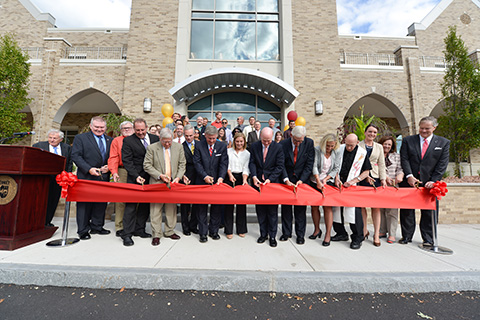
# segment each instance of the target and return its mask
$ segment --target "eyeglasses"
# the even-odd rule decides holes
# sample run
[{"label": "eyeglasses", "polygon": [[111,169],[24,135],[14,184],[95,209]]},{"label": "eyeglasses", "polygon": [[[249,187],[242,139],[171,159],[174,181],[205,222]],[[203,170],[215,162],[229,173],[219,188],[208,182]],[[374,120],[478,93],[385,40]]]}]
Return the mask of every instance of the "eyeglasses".
[{"label": "eyeglasses", "polygon": [[223,122],[222,123],[222,124],[226,124],[229,123],[225,121]]},{"label": "eyeglasses", "polygon": [[121,130],[131,130],[134,128],[132,127],[125,127],[121,128]]}]

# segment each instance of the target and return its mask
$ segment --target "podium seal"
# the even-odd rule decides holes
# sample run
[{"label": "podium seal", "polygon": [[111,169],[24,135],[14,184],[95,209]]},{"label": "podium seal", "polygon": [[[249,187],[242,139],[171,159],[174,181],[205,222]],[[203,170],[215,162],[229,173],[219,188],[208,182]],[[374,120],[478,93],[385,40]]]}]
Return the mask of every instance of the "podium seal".
[{"label": "podium seal", "polygon": [[3,175],[1,176],[0,177],[0,205],[5,205],[11,202],[15,197],[17,193],[17,184],[15,180],[11,177],[9,176]]}]

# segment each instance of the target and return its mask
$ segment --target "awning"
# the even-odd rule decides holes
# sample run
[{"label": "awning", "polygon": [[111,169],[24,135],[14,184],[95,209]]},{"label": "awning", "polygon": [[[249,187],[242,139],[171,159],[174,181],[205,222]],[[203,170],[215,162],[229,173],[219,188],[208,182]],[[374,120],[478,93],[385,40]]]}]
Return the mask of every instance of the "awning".
[{"label": "awning", "polygon": [[225,68],[209,70],[192,76],[184,80],[168,91],[177,102],[187,102],[214,93],[216,90],[249,91],[253,94],[257,94],[271,100],[275,100],[279,103],[284,103],[288,106],[292,103],[299,94],[299,92],[286,82],[267,73],[251,69],[230,67],[232,68]]}]

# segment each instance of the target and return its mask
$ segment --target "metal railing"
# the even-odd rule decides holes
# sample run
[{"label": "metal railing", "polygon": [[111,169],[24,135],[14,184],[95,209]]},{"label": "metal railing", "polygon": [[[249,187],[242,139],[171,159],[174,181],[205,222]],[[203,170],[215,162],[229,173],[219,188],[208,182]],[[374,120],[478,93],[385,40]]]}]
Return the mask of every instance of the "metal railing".
[{"label": "metal railing", "polygon": [[433,68],[446,68],[447,64],[444,57],[427,56],[424,56],[420,57],[420,67]]},{"label": "metal railing", "polygon": [[402,66],[402,60],[395,55],[391,54],[381,54],[359,53],[354,53],[340,52],[340,63],[343,64],[369,65],[384,66]]},{"label": "metal railing", "polygon": [[28,55],[30,59],[42,59],[43,55],[45,51],[45,48],[41,47],[24,47],[26,48],[21,48],[22,51]]},{"label": "metal railing", "polygon": [[127,47],[72,47],[67,49],[66,47],[64,59],[87,60],[127,60]]}]

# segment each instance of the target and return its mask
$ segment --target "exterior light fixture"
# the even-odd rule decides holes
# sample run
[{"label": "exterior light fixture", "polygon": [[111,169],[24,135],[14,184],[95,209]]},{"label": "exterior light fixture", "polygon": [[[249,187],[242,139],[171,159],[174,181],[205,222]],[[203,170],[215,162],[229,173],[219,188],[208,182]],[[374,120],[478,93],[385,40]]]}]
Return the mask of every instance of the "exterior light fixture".
[{"label": "exterior light fixture", "polygon": [[152,100],[149,98],[145,98],[144,101],[143,108],[143,112],[148,113],[152,111]]},{"label": "exterior light fixture", "polygon": [[323,113],[323,101],[321,100],[317,100],[317,102],[316,100],[314,104],[315,110],[315,114],[318,115],[322,115]]}]

